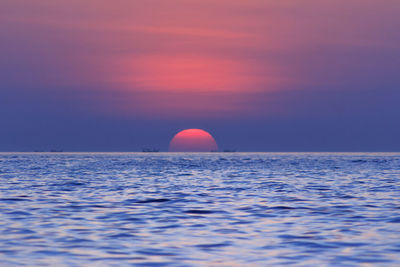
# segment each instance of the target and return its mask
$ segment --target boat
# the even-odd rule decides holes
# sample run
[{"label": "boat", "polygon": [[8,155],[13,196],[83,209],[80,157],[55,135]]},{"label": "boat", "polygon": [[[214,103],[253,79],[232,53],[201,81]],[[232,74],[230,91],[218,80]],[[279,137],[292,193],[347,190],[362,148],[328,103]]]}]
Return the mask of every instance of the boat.
[{"label": "boat", "polygon": [[144,148],[143,147],[142,152],[159,152],[159,149],[155,148]]}]

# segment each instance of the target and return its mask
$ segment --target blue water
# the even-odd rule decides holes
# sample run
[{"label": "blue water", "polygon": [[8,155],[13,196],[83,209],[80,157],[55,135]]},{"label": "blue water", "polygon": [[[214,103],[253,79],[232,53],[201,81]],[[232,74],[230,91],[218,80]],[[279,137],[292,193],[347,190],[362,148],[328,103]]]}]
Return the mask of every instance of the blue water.
[{"label": "blue water", "polygon": [[379,154],[221,153],[199,154],[137,153],[36,153],[18,154],[2,153],[0,159],[0,266],[26,265],[31,266],[245,266],[299,265],[304,266],[400,266],[400,154]]}]

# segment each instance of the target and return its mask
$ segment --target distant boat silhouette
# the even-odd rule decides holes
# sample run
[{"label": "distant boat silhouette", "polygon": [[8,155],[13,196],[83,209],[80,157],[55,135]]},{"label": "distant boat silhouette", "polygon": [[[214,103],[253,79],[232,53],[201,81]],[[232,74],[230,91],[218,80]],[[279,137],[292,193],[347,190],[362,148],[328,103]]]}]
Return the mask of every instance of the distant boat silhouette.
[{"label": "distant boat silhouette", "polygon": [[155,148],[144,148],[143,147],[142,152],[159,152],[159,149]]},{"label": "distant boat silhouette", "polygon": [[236,152],[236,150],[230,149],[224,149],[223,152]]}]

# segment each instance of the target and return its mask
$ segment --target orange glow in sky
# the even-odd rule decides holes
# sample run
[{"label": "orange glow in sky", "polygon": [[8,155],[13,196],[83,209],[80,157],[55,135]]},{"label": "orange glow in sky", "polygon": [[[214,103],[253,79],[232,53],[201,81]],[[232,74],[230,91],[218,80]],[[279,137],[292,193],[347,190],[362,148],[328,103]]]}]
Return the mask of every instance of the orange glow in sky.
[{"label": "orange glow in sky", "polygon": [[82,94],[83,103],[89,97],[93,102],[81,104],[97,112],[111,113],[129,117],[141,116],[158,117],[208,117],[212,114],[225,117],[250,116],[272,114],[291,109],[277,102],[270,93],[306,90],[311,87],[323,90],[333,83],[344,81],[343,76],[354,71],[353,65],[349,63],[346,48],[354,51],[392,49],[399,47],[397,23],[398,15],[393,7],[398,5],[398,0],[377,1],[373,0],[315,0],[293,1],[261,0],[168,0],[131,1],[85,0],[55,1],[3,0],[0,9],[0,29],[4,28],[9,39],[21,44],[23,49],[10,43],[10,47],[15,47],[17,56],[33,65],[21,80],[9,74],[8,86],[22,87],[32,85],[60,90],[67,88],[79,88]]},{"label": "orange glow in sky", "polygon": [[228,59],[222,59],[214,57],[182,55],[174,55],[170,56],[169,55],[152,55],[137,57],[132,59],[132,67],[126,67],[132,71],[125,79],[126,83],[131,86],[140,88],[151,91],[190,92],[226,92],[243,91],[245,87],[248,91],[257,90],[256,83],[256,78],[252,76],[251,67],[245,62],[241,62]]}]

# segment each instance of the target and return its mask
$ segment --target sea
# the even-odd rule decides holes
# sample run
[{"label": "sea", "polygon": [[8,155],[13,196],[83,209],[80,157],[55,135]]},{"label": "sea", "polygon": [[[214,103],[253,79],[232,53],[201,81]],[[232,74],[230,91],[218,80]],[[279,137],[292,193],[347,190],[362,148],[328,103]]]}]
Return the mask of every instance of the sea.
[{"label": "sea", "polygon": [[285,266],[400,266],[400,153],[0,153],[0,266]]}]

